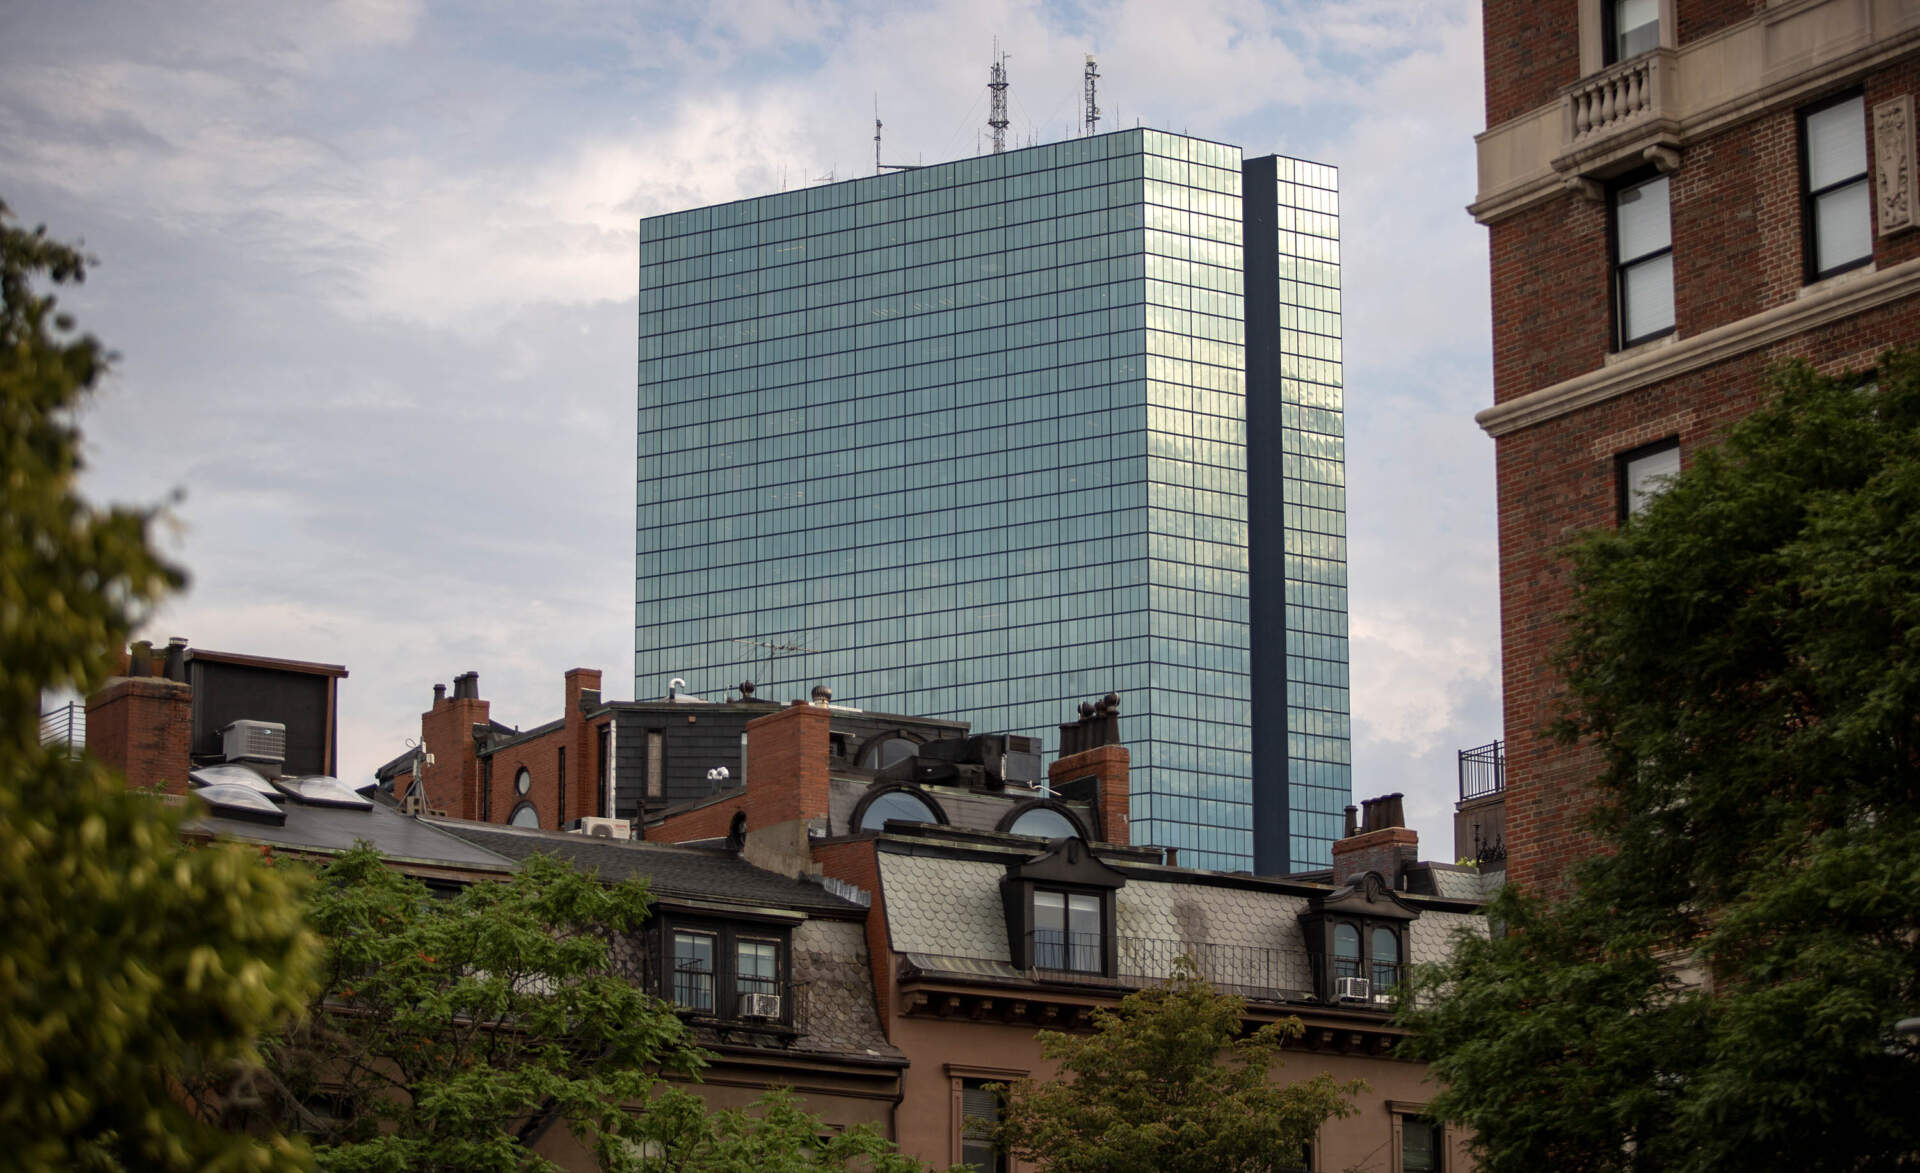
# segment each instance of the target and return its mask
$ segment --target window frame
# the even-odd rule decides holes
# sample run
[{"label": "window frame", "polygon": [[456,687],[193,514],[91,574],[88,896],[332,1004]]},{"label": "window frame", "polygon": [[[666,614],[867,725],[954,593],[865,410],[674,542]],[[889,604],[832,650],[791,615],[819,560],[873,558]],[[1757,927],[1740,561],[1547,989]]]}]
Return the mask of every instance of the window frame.
[{"label": "window frame", "polygon": [[[692,1019],[760,1029],[790,1029],[794,1020],[791,926],[784,923],[737,922],[700,917],[669,915],[658,918],[656,944],[659,965],[655,976],[661,997],[679,1014]],[[712,944],[710,979],[712,1007],[708,1009],[680,1002],[676,985],[676,941],[681,935],[706,937]],[[742,945],[770,945],[776,950],[771,990],[743,990],[739,950]],[[775,1018],[744,1018],[740,1012],[744,993],[771,992],[781,996],[781,1014]]]},{"label": "window frame", "polygon": [[[1083,820],[1072,810],[1056,799],[1040,798],[1013,807],[1001,818],[995,828],[998,832],[1012,834],[1025,834],[1013,830],[1014,825],[1024,816],[1036,809],[1051,810],[1063,816],[1079,838],[1091,842],[1092,838]],[[1047,838],[1040,836],[1028,836],[1034,838]]]},{"label": "window frame", "polygon": [[[1616,520],[1618,524],[1623,524],[1643,510],[1645,506],[1636,509],[1631,498],[1629,471],[1633,464],[1670,450],[1677,452],[1680,448],[1678,435],[1672,435],[1617,454],[1615,458]],[[1650,501],[1655,494],[1648,494],[1645,500]]]},{"label": "window frame", "polygon": [[[1804,283],[1812,284],[1873,263],[1875,248],[1871,145],[1864,89],[1854,88],[1801,108],[1797,114]],[[1859,130],[1863,168],[1858,174],[1836,181],[1816,190],[1812,185],[1812,156],[1809,122],[1812,117],[1838,106],[1855,102],[1860,104]],[[1818,251],[1818,206],[1820,198],[1858,185],[1866,191],[1866,250],[1860,257],[1825,268],[1820,267]]]},{"label": "window frame", "polygon": [[[1419,916],[1419,908],[1402,902],[1377,873],[1369,872],[1330,894],[1312,897],[1299,916],[1320,999],[1327,1005],[1384,1010],[1392,990],[1409,982],[1411,966],[1411,936],[1408,925]],[[1381,987],[1377,975],[1379,966],[1374,957],[1373,942],[1376,931],[1392,932],[1398,946],[1393,986]],[[1337,997],[1337,979],[1348,975],[1369,980],[1369,999],[1363,1003],[1344,1002]],[[1335,939],[1342,928],[1351,928],[1357,937],[1357,957],[1349,960],[1339,955]],[[1352,960],[1356,973],[1341,972],[1347,961]]]},{"label": "window frame", "polygon": [[[1430,1115],[1427,1103],[1390,1100],[1385,1103],[1391,1117],[1390,1154],[1390,1173],[1447,1173],[1450,1164],[1446,1123]],[[1433,1163],[1428,1171],[1410,1170],[1406,1167],[1405,1124],[1407,1120],[1419,1120],[1429,1127],[1433,1145],[1432,1151]]]},{"label": "window frame", "polygon": [[875,784],[869,786],[848,816],[847,834],[858,834],[868,831],[876,832],[884,828],[863,828],[862,824],[866,813],[872,805],[887,795],[893,793],[905,793],[925,804],[934,816],[935,822],[940,825],[949,825],[949,819],[941,804],[931,795],[917,785],[903,784]]},{"label": "window frame", "polygon": [[[981,1085],[992,1083],[1011,1084],[1030,1075],[1027,1070],[987,1067],[949,1063],[944,1068],[950,1083],[950,1148],[948,1163],[952,1165],[963,1164],[966,1121],[964,1094],[970,1083],[977,1091]],[[995,1165],[982,1173],[1008,1173],[1014,1167],[1011,1156],[995,1147]]]},{"label": "window frame", "polygon": [[[1678,316],[1677,279],[1673,264],[1672,186],[1669,175],[1656,169],[1639,169],[1614,181],[1607,192],[1609,260],[1615,351],[1623,351],[1676,333]],[[1657,182],[1666,184],[1667,238],[1664,246],[1627,258],[1621,254],[1620,199],[1624,194]],[[1634,336],[1628,335],[1629,305],[1626,276],[1632,270],[1656,262],[1663,257],[1669,260],[1669,299],[1674,305],[1673,320],[1660,329]]]},{"label": "window frame", "polygon": [[[1017,969],[1109,978],[1117,973],[1116,893],[1126,882],[1124,876],[1098,859],[1084,839],[1074,838],[1053,841],[1047,850],[1029,860],[1009,865],[1008,874],[1002,881],[1002,901],[1007,925],[1010,963]],[[1040,966],[1035,942],[1036,926],[1035,895],[1039,892],[1061,893],[1067,922],[1070,926],[1072,897],[1096,899],[1099,937],[1095,951],[1097,968]],[[1074,958],[1073,946],[1068,942],[1067,960]]]},{"label": "window frame", "polygon": [[1618,26],[1618,9],[1628,0],[1599,0],[1600,8],[1601,64],[1603,68],[1631,60],[1664,44],[1664,34],[1667,18],[1666,5],[1659,0],[1655,0],[1654,43],[1651,47],[1632,54],[1621,54],[1616,46],[1621,32]]},{"label": "window frame", "polygon": [[[542,829],[535,804],[529,800],[522,800],[513,807],[508,816],[506,825],[534,829]],[[515,821],[523,812],[530,813],[535,820],[531,823],[520,823]]]}]

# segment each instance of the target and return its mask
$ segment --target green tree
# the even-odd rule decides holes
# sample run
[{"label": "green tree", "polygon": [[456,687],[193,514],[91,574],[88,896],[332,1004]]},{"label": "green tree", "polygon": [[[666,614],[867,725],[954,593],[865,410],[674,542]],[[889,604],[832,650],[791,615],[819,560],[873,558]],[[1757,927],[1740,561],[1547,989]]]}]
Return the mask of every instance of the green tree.
[{"label": "green tree", "polygon": [[1071,1078],[1042,1083],[1029,1079],[1008,1086],[997,1136],[1008,1151],[1039,1162],[1048,1173],[1274,1173],[1299,1167],[1302,1150],[1326,1119],[1352,1114],[1351,1098],[1364,1084],[1338,1082],[1325,1072],[1294,1083],[1277,1083],[1272,1074],[1282,1042],[1301,1033],[1300,1021],[1291,1018],[1242,1035],[1244,1005],[1240,998],[1220,994],[1185,965],[1167,984],[1128,994],[1116,1009],[1096,1011],[1090,1036],[1041,1031],[1042,1053]]},{"label": "green tree", "polygon": [[1606,850],[1579,868],[1571,895],[1557,904],[1509,891],[1491,909],[1509,933],[1463,946],[1425,981],[1444,996],[1403,1013],[1418,1035],[1409,1046],[1447,1086],[1433,1110],[1473,1128],[1487,1170],[1869,1169],[1920,1164],[1920,1055],[1891,1026],[1920,1009],[1920,357],[1888,354],[1871,382],[1790,367],[1776,375],[1777,400],[1732,428],[1629,525],[1583,537],[1569,551],[1578,604],[1559,663],[1568,691],[1559,737],[1591,746],[1600,764],[1595,822]]},{"label": "green tree", "polygon": [[474,883],[444,897],[391,868],[364,845],[321,869],[307,901],[307,917],[327,942],[321,985],[301,1027],[268,1047],[278,1127],[310,1134],[323,1169],[349,1171],[485,1171],[550,1167],[531,1156],[521,1132],[551,1116],[566,1122],[606,1169],[632,1167],[632,1146],[647,1139],[645,1112],[628,1109],[646,1102],[664,1073],[691,1074],[704,1062],[673,1010],[641,988],[631,944],[648,913],[646,889],[637,882],[607,885],[549,857],[532,857],[506,881]]},{"label": "green tree", "polygon": [[902,1154],[872,1126],[862,1125],[832,1135],[819,1119],[803,1111],[788,1090],[775,1089],[762,1096],[751,1111],[729,1110],[708,1114],[698,1097],[681,1089],[671,1089],[661,1094],[646,1122],[634,1173],[843,1173],[850,1168],[875,1173],[925,1173],[926,1164]]},{"label": "green tree", "polygon": [[80,282],[86,261],[75,249],[18,227],[0,203],[0,927],[0,1166],[31,1169],[243,1169],[300,1161],[297,1145],[224,1133],[198,1121],[178,1093],[184,1078],[251,1061],[257,1036],[300,1008],[315,942],[298,917],[295,883],[237,848],[184,848],[177,833],[184,810],[125,790],[124,781],[93,761],[40,746],[37,721],[43,688],[89,688],[103,680],[142,609],[184,580],[146,541],[151,510],[93,508],[77,494],[81,442],[73,412],[106,368],[106,354],[36,286]]}]

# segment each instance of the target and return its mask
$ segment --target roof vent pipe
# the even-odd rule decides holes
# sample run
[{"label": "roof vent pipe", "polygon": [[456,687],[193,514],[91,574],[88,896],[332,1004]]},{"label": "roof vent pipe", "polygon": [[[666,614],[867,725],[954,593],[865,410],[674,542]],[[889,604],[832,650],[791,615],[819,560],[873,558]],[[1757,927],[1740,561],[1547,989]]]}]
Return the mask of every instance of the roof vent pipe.
[{"label": "roof vent pipe", "polygon": [[679,690],[686,687],[686,682],[684,678],[674,677],[669,682],[669,687],[668,700],[678,699]]}]

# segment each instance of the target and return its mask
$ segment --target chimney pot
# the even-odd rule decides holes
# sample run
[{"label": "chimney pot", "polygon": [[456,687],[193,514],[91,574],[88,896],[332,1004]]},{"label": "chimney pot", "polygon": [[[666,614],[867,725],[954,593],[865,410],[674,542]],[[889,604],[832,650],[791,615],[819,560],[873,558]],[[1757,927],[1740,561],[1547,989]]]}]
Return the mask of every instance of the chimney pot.
[{"label": "chimney pot", "polygon": [[433,686],[434,704],[437,707],[446,701],[446,684],[437,683]]}]

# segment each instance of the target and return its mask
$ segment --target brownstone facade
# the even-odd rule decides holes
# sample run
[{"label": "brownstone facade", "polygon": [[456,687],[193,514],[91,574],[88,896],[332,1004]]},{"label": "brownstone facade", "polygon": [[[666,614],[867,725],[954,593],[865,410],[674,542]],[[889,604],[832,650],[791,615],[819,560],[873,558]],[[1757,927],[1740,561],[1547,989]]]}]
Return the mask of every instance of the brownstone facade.
[{"label": "brownstone facade", "polygon": [[[1596,764],[1590,752],[1553,744],[1543,733],[1558,712],[1560,686],[1549,662],[1572,602],[1558,550],[1580,531],[1618,523],[1620,456],[1653,441],[1677,440],[1683,464],[1761,402],[1768,368],[1793,357],[1830,371],[1871,368],[1884,349],[1920,338],[1920,231],[1880,232],[1875,107],[1920,90],[1920,31],[1888,16],[1885,3],[1662,0],[1659,48],[1624,62],[1604,61],[1602,0],[1485,0],[1488,131],[1479,136],[1481,190],[1472,211],[1490,229],[1495,403],[1479,420],[1497,440],[1509,877],[1553,890],[1569,864],[1595,849],[1585,821]],[[1825,280],[1809,280],[1801,116],[1825,101],[1857,92],[1863,99],[1873,222],[1871,259]],[[1617,338],[1611,194],[1620,183],[1656,174],[1668,178],[1675,328],[1667,336],[1621,350]],[[1581,107],[1582,94],[1605,94],[1607,104]],[[1904,130],[1910,184],[1914,130]]]}]

